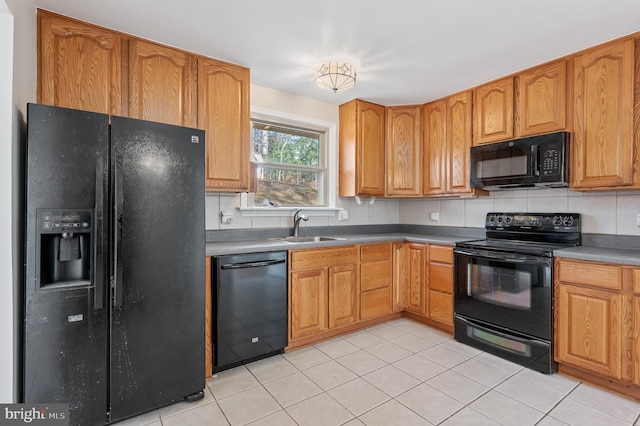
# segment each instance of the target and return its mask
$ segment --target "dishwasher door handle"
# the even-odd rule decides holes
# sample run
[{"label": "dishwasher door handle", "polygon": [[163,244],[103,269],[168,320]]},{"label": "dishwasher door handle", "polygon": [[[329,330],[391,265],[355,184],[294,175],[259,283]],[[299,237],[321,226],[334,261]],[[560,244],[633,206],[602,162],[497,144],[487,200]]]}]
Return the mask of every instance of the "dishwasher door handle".
[{"label": "dishwasher door handle", "polygon": [[234,263],[220,265],[221,269],[238,269],[251,268],[268,266],[285,263],[285,259],[278,259],[276,260],[272,260],[252,262],[240,263]]}]

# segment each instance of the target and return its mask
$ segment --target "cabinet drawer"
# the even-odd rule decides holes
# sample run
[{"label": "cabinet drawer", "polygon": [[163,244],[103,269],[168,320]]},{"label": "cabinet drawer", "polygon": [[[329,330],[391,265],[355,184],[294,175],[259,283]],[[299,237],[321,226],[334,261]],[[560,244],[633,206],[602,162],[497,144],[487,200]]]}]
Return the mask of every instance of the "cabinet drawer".
[{"label": "cabinet drawer", "polygon": [[390,259],[376,262],[362,263],[360,268],[361,276],[361,291],[365,291],[385,287],[389,287],[391,280],[391,264]]},{"label": "cabinet drawer", "polygon": [[360,262],[368,262],[380,260],[386,260],[391,258],[391,243],[382,243],[380,244],[372,244],[364,245],[360,247]]},{"label": "cabinet drawer", "polygon": [[453,247],[434,245],[429,245],[429,261],[434,262],[438,262],[442,263],[453,264]]},{"label": "cabinet drawer", "polygon": [[573,283],[603,288],[620,290],[622,285],[621,277],[622,273],[621,267],[611,265],[576,261],[560,260],[558,264],[559,266],[558,276],[560,281],[564,283]]},{"label": "cabinet drawer", "polygon": [[361,293],[360,319],[363,320],[390,313],[391,309],[391,295],[389,287],[374,290]]},{"label": "cabinet drawer", "polygon": [[290,270],[301,270],[314,268],[357,263],[357,251],[355,246],[349,246],[345,247],[341,247],[322,249],[296,250],[290,252]]},{"label": "cabinet drawer", "polygon": [[449,294],[452,294],[453,286],[453,265],[435,264],[430,262],[428,266],[428,275],[429,289]]},{"label": "cabinet drawer", "polygon": [[453,295],[436,291],[429,291],[429,317],[432,319],[448,325],[453,325]]}]

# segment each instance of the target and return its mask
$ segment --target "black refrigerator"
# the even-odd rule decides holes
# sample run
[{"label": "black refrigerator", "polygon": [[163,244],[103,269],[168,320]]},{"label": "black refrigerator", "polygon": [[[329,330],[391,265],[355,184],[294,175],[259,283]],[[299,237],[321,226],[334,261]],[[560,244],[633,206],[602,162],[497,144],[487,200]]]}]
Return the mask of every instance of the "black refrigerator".
[{"label": "black refrigerator", "polygon": [[24,359],[24,403],[69,403],[71,424],[96,425],[123,419],[182,400],[202,397],[205,384],[204,348],[205,236],[204,210],[205,178],[204,174],[205,142],[204,131],[145,121],[57,107],[29,104],[27,114]]}]

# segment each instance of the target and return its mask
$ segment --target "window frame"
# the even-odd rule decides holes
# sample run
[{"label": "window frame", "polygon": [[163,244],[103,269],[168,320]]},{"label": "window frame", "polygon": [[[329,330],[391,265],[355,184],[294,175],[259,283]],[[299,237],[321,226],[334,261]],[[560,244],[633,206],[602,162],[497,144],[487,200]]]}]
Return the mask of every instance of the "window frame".
[{"label": "window frame", "polygon": [[303,209],[306,214],[313,216],[334,216],[336,211],[342,209],[336,207],[338,165],[337,160],[337,123],[306,116],[288,113],[265,108],[252,106],[250,111],[251,129],[253,128],[253,121],[266,122],[287,126],[324,132],[324,146],[321,150],[324,155],[324,169],[323,190],[325,198],[325,206],[289,206],[269,207],[254,203],[254,193],[241,193],[240,210],[243,216],[289,216],[296,210]]},{"label": "window frame", "polygon": [[326,190],[328,183],[327,174],[328,176],[327,157],[327,138],[326,129],[321,129],[314,126],[313,128],[307,126],[303,127],[286,123],[281,120],[278,121],[258,119],[251,116],[252,130],[254,129],[254,122],[267,125],[271,125],[286,129],[297,130],[310,133],[318,133],[319,153],[318,166],[302,166],[285,163],[266,162],[258,163],[258,167],[277,169],[300,172],[310,172],[318,174],[318,205],[311,206],[295,205],[282,206],[285,207],[308,208],[327,207],[328,205]]}]

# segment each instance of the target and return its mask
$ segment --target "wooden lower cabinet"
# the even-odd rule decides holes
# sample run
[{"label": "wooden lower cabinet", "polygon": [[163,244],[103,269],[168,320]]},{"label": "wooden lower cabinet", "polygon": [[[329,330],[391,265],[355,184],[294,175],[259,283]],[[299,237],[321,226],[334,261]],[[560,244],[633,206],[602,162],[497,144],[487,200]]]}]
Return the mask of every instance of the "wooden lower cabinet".
[{"label": "wooden lower cabinet", "polygon": [[412,242],[385,242],[380,243],[324,248],[293,250],[289,251],[289,349],[348,332],[392,318],[398,318],[403,315],[449,332],[453,331],[453,246]]},{"label": "wooden lower cabinet", "polygon": [[289,286],[289,337],[291,341],[320,334],[330,329],[354,323],[359,320],[359,291],[357,267],[357,250],[356,246],[315,249],[291,250],[289,254],[290,275]]},{"label": "wooden lower cabinet", "polygon": [[425,255],[426,245],[421,243],[407,243],[405,246],[405,260],[407,263],[406,271],[408,276],[406,291],[406,310],[423,316],[427,316],[426,302],[426,291],[425,274],[424,270],[425,266]]},{"label": "wooden lower cabinet", "polygon": [[328,327],[327,320],[327,270],[324,268],[295,272],[291,272],[290,299],[291,313],[290,317],[291,327],[290,326],[291,339],[295,339],[319,333],[323,331]]},{"label": "wooden lower cabinet", "polygon": [[349,264],[329,268],[328,273],[328,291],[329,307],[328,311],[329,321],[328,328],[332,328],[357,322],[359,319],[359,290],[358,286],[356,264]]},{"label": "wooden lower cabinet", "polygon": [[555,320],[554,327],[555,359],[560,363],[560,371],[584,380],[640,400],[640,268],[624,265],[556,258],[554,275],[555,297]]},{"label": "wooden lower cabinet", "polygon": [[377,317],[391,313],[392,279],[392,247],[391,243],[381,243],[364,245],[360,247],[360,319],[363,320]]},{"label": "wooden lower cabinet", "polygon": [[634,323],[632,337],[632,354],[632,366],[633,372],[632,377],[633,382],[636,386],[640,386],[640,291],[637,291],[633,298]]},{"label": "wooden lower cabinet", "polygon": [[394,244],[394,288],[401,296],[394,295],[394,301],[402,299],[403,307],[411,318],[416,319],[450,332],[453,330],[453,247],[434,244],[418,243],[409,242],[401,244]]},{"label": "wooden lower cabinet", "polygon": [[406,299],[407,265],[408,263],[405,258],[405,243],[400,242],[398,243],[393,243],[392,248],[393,269],[392,288],[392,312],[399,312],[404,310],[406,306]]},{"label": "wooden lower cabinet", "polygon": [[558,330],[556,334],[557,344],[557,360],[587,369],[613,378],[620,379],[621,359],[620,349],[621,341],[621,295],[615,292],[571,285],[560,285],[556,294],[558,301]]},{"label": "wooden lower cabinet", "polygon": [[428,279],[428,313],[430,319],[448,326],[453,327],[453,247],[437,245],[429,245],[428,250],[427,275]]}]

